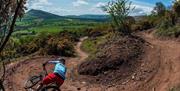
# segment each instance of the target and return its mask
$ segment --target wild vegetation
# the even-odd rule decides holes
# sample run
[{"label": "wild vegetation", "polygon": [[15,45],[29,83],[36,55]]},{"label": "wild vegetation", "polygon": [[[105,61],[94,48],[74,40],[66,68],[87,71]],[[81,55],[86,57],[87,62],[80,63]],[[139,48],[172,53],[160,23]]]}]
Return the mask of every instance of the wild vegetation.
[{"label": "wild vegetation", "polygon": [[102,7],[104,11],[106,11],[111,17],[113,26],[115,26],[114,28],[123,34],[128,35],[126,34],[130,34],[131,30],[130,29],[130,25],[132,24],[128,24],[131,22],[128,22],[128,18],[129,20],[128,16],[132,9],[133,10],[132,6],[131,8],[131,4],[132,2],[127,1],[129,0],[117,0],[115,1],[110,1],[107,6]]},{"label": "wild vegetation", "polygon": [[[9,1],[0,0],[1,4],[0,2],[0,57],[2,54],[2,52],[6,45],[12,33],[13,33],[16,20],[18,17],[22,17],[22,16],[24,13],[26,8],[25,7],[26,0],[7,0]],[[3,67],[3,71],[2,73],[1,71],[2,77],[0,79],[0,90],[5,90],[3,84],[5,76],[5,66],[3,62],[3,66],[1,65],[0,66]],[[0,70],[2,70],[1,68]],[[0,63],[1,64],[1,61]]]},{"label": "wild vegetation", "polygon": [[[74,46],[75,42],[77,42],[80,37],[89,35],[93,34],[93,31],[91,31],[94,27],[103,25],[100,22],[102,19],[99,20],[94,18],[95,19],[87,19],[84,22],[85,16],[82,18],[80,17],[72,18],[72,16],[64,17],[56,15],[46,12],[38,10],[29,10],[31,11],[27,12],[23,18],[18,20],[16,23],[15,31],[13,32],[11,37],[6,47],[2,53],[1,57],[2,59],[0,60],[7,60],[15,58],[22,56],[26,56],[35,53],[37,53],[41,55],[50,55],[71,56],[75,56],[74,50]],[[103,22],[104,21],[108,18],[104,18]]]},{"label": "wild vegetation", "polygon": [[155,28],[156,30],[155,35],[161,37],[165,37],[178,38],[180,35],[180,31],[179,27],[178,27],[180,23],[179,22],[179,11],[178,11],[180,8],[179,9],[180,3],[180,1],[176,0],[175,0],[171,8],[167,8],[162,2],[157,2],[152,12],[152,14],[142,17],[142,19],[141,19],[134,24],[133,23],[132,29],[133,31],[142,30],[140,31],[146,30],[151,28]]}]

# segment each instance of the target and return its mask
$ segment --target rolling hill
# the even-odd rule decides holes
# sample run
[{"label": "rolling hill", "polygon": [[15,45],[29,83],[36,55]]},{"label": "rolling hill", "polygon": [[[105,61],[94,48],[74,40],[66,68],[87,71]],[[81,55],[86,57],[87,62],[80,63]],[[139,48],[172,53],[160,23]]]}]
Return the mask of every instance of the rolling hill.
[{"label": "rolling hill", "polygon": [[30,9],[32,10],[30,10],[27,12],[22,20],[24,21],[28,21],[31,20],[29,21],[39,19],[46,20],[56,19],[60,20],[58,19],[63,20],[67,19],[66,18],[62,16],[60,16],[47,12],[40,10]]},{"label": "rolling hill", "polygon": [[107,15],[99,15],[85,14],[87,15],[82,15],[76,16],[78,15],[73,15],[65,16],[70,18],[73,19],[86,20],[90,20],[97,21],[101,22],[109,20],[109,16]]},{"label": "rolling hill", "polygon": [[61,21],[72,20],[87,21],[94,21],[99,22],[103,21],[103,22],[108,20],[108,16],[106,15],[81,15],[77,16],[75,15],[61,16],[50,13],[45,11],[32,9],[27,12],[22,20],[23,21],[27,21],[42,20],[63,20]]}]

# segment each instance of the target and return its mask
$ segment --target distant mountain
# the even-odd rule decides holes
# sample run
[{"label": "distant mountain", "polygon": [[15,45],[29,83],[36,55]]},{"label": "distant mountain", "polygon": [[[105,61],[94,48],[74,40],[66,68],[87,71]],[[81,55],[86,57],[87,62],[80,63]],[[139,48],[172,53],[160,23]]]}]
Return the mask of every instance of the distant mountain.
[{"label": "distant mountain", "polygon": [[75,15],[61,16],[50,13],[45,11],[32,9],[27,12],[22,20],[23,21],[35,21],[33,20],[37,21],[41,21],[52,20],[60,20],[64,21],[62,20],[66,21],[69,20],[73,20],[88,21],[99,21],[99,22],[103,21],[107,21],[109,19],[107,15],[81,15],[77,16]]},{"label": "distant mountain", "polygon": [[136,21],[142,20],[147,16],[142,15],[140,16],[133,16]]},{"label": "distant mountain", "polygon": [[90,15],[78,15],[80,16],[73,15],[65,16],[73,19],[89,20],[102,21],[106,21],[110,18],[109,17],[108,15],[94,15],[88,14]]},{"label": "distant mountain", "polygon": [[40,19],[44,20],[55,19],[65,19],[65,17],[57,15],[47,12],[40,10],[38,10],[32,9],[28,11],[25,15],[23,19],[24,20],[29,20]]}]

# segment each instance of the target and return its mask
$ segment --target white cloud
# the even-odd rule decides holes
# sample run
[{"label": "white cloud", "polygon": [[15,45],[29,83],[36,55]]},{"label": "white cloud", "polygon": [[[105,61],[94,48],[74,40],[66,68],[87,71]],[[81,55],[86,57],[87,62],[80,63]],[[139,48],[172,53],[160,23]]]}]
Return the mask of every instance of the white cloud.
[{"label": "white cloud", "polygon": [[53,4],[51,3],[47,0],[29,0],[28,4],[27,2],[27,7],[30,9],[41,9],[45,6],[51,6]]},{"label": "white cloud", "polygon": [[[102,0],[98,2],[94,3],[89,0],[72,0],[74,1],[69,4],[71,4],[75,7],[60,7],[60,6],[55,4],[52,0],[28,0],[28,1],[27,5],[28,9],[35,9],[47,11],[52,13],[60,15],[79,14],[107,14],[103,11],[102,11],[101,7],[107,4],[108,2],[107,0],[106,2]],[[141,15],[150,14],[154,6],[153,4],[145,3],[147,2],[142,2],[135,0],[130,0],[132,1],[132,5],[135,6],[134,12],[133,10],[130,14],[131,15]],[[60,1],[62,0],[58,0]]]},{"label": "white cloud", "polygon": [[104,2],[99,2],[94,5],[90,7],[92,8],[90,8],[89,11],[94,13],[95,14],[106,14],[102,9],[101,7],[106,5],[108,3]]},{"label": "white cloud", "polygon": [[103,2],[99,2],[94,6],[97,8],[101,8],[101,7],[106,5],[108,3]]},{"label": "white cloud", "polygon": [[74,2],[72,2],[73,6],[78,7],[76,6],[87,5],[89,4],[87,1],[83,0],[78,0]]},{"label": "white cloud", "polygon": [[132,3],[132,7],[135,7],[135,9],[129,14],[134,16],[139,15],[146,15],[151,14],[151,12],[153,9],[154,5],[152,4],[147,3],[143,2],[135,1],[137,0],[132,0],[133,2]]},{"label": "white cloud", "polygon": [[50,0],[29,0],[27,4],[26,5],[30,11],[30,9],[33,9],[42,10],[48,12],[59,15],[64,15],[64,13],[70,13],[72,10],[65,9],[61,7],[54,6],[53,3],[50,2]]},{"label": "white cloud", "polygon": [[44,8],[44,10],[46,10],[48,12],[59,15],[63,15],[68,13],[75,12],[74,10],[70,10],[59,7],[53,7],[49,8]]},{"label": "white cloud", "polygon": [[[130,12],[130,15],[134,16],[141,15],[145,15],[150,14],[153,9],[154,5],[152,4],[147,3],[134,0],[130,0],[132,1],[132,7],[136,7],[135,8],[134,10]],[[91,6],[93,7],[89,10],[95,13],[103,14],[107,14],[103,11],[102,11],[101,7],[107,4],[107,2],[99,2],[93,6]]]}]

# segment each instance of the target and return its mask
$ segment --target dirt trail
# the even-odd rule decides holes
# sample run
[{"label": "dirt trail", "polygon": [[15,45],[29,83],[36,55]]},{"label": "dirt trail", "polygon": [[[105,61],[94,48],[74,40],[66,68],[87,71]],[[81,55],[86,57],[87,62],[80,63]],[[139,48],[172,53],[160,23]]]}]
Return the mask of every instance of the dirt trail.
[{"label": "dirt trail", "polygon": [[[75,47],[78,57],[74,58],[66,58],[67,62],[67,65],[66,63],[68,69],[67,74],[67,79],[61,88],[62,91],[134,91],[135,89],[139,89],[135,91],[169,91],[169,89],[179,84],[180,86],[180,43],[170,40],[160,40],[156,38],[151,34],[145,33],[140,33],[139,36],[143,38],[152,45],[151,46],[151,47],[155,47],[159,49],[155,51],[153,50],[148,50],[148,52],[152,53],[153,51],[153,55],[160,55],[152,57],[148,55],[145,55],[145,58],[141,60],[159,60],[159,64],[157,68],[153,70],[157,70],[157,72],[153,74],[152,72],[152,76],[153,75],[150,79],[151,80],[140,82],[140,81],[129,83],[134,85],[123,85],[124,87],[129,89],[122,90],[118,90],[123,86],[119,86],[115,85],[114,87],[105,87],[101,85],[95,84],[89,84],[85,82],[82,82],[74,80],[75,77],[79,75],[75,74],[71,73],[76,73],[74,69],[83,61],[88,57],[88,54],[87,54],[80,49],[83,39],[84,41],[87,37],[81,39],[77,44]],[[11,65],[7,71],[7,75],[5,85],[7,89],[7,91],[24,91],[23,86],[25,80],[30,76],[34,74],[38,74],[42,70],[41,66],[44,61],[52,60],[53,59],[57,57],[35,57]],[[53,65],[49,67],[53,68]]]},{"label": "dirt trail", "polygon": [[81,50],[81,45],[84,40],[88,38],[89,37],[84,37],[82,38],[81,38],[79,42],[76,44],[75,49],[78,57],[74,58],[69,58],[68,60],[67,67],[71,67],[69,68],[71,69],[76,66],[81,62],[87,58],[88,56],[89,55]]},{"label": "dirt trail", "polygon": [[[141,33],[141,35],[146,41],[150,43],[154,46],[159,47],[160,49],[159,54],[160,52],[160,65],[157,73],[151,81],[146,84],[147,86],[152,88],[153,90],[154,91],[169,91],[169,89],[175,86],[180,85],[180,43],[170,40],[160,40],[156,38],[151,34],[143,33]],[[152,60],[154,59],[153,57]],[[152,91],[151,89],[150,91]]]},{"label": "dirt trail", "polygon": [[85,60],[88,56],[89,55],[81,50],[81,46],[83,41],[89,37],[84,37],[80,39],[80,43],[79,41],[75,47],[75,49],[77,53],[78,54],[80,59],[78,60],[82,61]]},{"label": "dirt trail", "polygon": [[[24,91],[23,87],[24,85],[25,80],[29,77],[33,75],[36,75],[42,71],[42,67],[41,66],[43,62],[57,58],[55,57],[34,57],[29,59],[28,59],[20,61],[21,62],[15,62],[8,65],[7,74],[6,74],[7,76],[4,84],[7,91]],[[82,37],[75,47],[75,49],[77,53],[78,57],[74,58],[64,58],[67,60],[67,64],[66,64],[68,69],[67,72],[67,81],[66,79],[65,83],[62,88],[63,90],[64,91],[75,91],[78,89],[72,85],[75,84],[71,82],[71,70],[78,65],[81,61],[85,60],[88,56],[89,55],[82,51],[80,47],[81,47],[82,41],[83,41],[88,38],[86,37]],[[49,68],[53,68],[54,67],[50,65]]]}]

